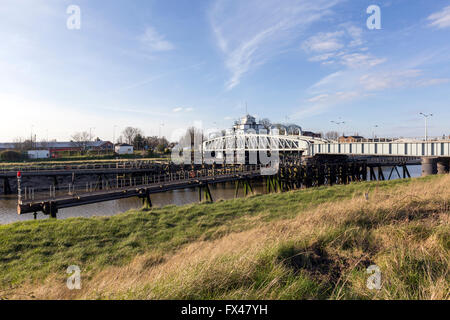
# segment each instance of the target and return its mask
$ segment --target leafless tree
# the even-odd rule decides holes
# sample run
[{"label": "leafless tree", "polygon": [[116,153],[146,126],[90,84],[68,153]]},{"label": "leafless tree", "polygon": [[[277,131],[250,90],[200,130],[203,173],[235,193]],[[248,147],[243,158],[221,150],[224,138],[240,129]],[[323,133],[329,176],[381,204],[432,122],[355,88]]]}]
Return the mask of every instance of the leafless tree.
[{"label": "leafless tree", "polygon": [[138,134],[143,135],[143,133],[141,129],[132,127],[127,127],[123,130],[122,134],[125,140],[128,144],[133,144],[134,139]]},{"label": "leafless tree", "polygon": [[330,132],[326,132],[324,136],[327,139],[333,140],[337,140],[339,136],[339,133],[336,131],[328,131]]},{"label": "leafless tree", "polygon": [[84,131],[82,132],[78,132],[73,135],[72,136],[72,144],[73,144],[77,147],[83,149],[85,149],[87,145],[87,143],[90,139],[90,135],[89,132]]},{"label": "leafless tree", "polygon": [[260,119],[260,124],[264,125],[263,126],[266,130],[270,130],[272,124],[270,120],[266,118],[265,118],[261,120]]},{"label": "leafless tree", "polygon": [[192,127],[188,128],[185,134],[181,137],[179,141],[179,145],[183,147],[189,147],[193,149],[194,147],[194,143],[197,142],[197,144],[201,144],[204,140],[205,138],[203,133],[204,132],[199,129],[195,127]]}]

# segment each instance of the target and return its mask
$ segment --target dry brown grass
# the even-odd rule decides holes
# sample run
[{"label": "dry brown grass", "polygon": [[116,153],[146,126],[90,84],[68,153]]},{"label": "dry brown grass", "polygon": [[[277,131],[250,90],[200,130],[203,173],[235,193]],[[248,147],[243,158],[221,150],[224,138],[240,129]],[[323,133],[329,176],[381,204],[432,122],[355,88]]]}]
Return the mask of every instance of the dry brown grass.
[{"label": "dry brown grass", "polygon": [[[212,241],[198,241],[190,244],[173,253],[149,252],[139,256],[125,266],[108,268],[96,273],[87,273],[83,279],[81,290],[67,290],[64,276],[52,276],[39,285],[26,284],[7,293],[7,298],[72,299],[125,299],[129,298],[146,299],[220,299],[224,298],[277,299],[449,299],[449,264],[450,232],[449,222],[450,200],[450,175],[425,184],[416,182],[387,191],[375,191],[370,194],[368,202],[363,196],[332,204],[326,203],[286,221],[260,222],[251,230],[233,233]],[[378,265],[382,272],[383,285],[381,290],[369,290],[366,286],[366,267],[372,264]]]}]

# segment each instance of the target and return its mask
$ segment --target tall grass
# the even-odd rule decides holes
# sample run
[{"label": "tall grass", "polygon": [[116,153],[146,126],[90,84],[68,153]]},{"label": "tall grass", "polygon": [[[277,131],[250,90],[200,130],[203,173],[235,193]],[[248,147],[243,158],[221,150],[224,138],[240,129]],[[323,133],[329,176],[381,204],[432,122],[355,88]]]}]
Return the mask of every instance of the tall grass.
[{"label": "tall grass", "polygon": [[[0,278],[3,296],[17,298],[51,298],[224,299],[449,299],[449,205],[450,201],[449,176],[437,176],[432,178],[372,183],[360,183],[343,186],[326,187],[202,204],[179,207],[171,206],[150,211],[134,211],[108,218],[74,219],[17,223],[0,227]],[[83,289],[70,291],[65,286],[65,268],[73,263],[82,267]],[[382,290],[368,290],[366,268],[373,263],[380,267],[383,281]],[[364,193],[370,194],[367,201]]]}]

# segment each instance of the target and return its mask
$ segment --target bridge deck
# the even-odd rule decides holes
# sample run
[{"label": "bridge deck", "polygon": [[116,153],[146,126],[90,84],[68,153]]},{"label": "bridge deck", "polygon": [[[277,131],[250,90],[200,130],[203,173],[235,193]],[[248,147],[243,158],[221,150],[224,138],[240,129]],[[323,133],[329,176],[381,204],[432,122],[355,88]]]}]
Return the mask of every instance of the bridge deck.
[{"label": "bridge deck", "polygon": [[59,209],[89,204],[132,197],[143,197],[150,194],[176,190],[181,189],[198,187],[208,184],[212,184],[253,178],[261,175],[260,168],[248,171],[219,175],[206,176],[162,182],[136,186],[132,186],[110,190],[104,190],[86,193],[44,199],[33,201],[20,201],[17,209],[19,214],[39,212],[45,210],[45,205],[51,204],[55,207]]},{"label": "bridge deck", "polygon": [[397,142],[359,142],[314,144],[310,145],[309,155],[324,154],[362,155],[375,156],[397,156],[420,157],[450,157],[450,141],[408,142]]}]

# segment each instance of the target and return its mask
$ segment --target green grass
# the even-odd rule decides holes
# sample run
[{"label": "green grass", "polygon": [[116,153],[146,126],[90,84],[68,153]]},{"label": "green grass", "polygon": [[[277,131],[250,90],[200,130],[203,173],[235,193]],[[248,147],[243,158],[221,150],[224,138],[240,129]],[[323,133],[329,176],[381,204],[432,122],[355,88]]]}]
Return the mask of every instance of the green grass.
[{"label": "green grass", "polygon": [[[0,226],[0,288],[5,289],[18,287],[26,282],[42,283],[50,274],[63,274],[68,265],[83,265],[83,272],[94,274],[111,266],[124,266],[137,256],[151,252],[163,256],[176,251],[188,244],[200,240],[210,241],[221,238],[231,233],[248,230],[256,226],[295,217],[324,203],[338,203],[356,197],[362,197],[365,192],[386,191],[410,184],[412,179],[381,182],[370,182],[314,188],[274,194],[253,196],[249,198],[181,206],[168,206],[149,211],[136,210],[110,217],[76,218],[20,222]],[[298,243],[286,243],[274,248],[270,248],[258,255],[255,269],[245,276],[246,283],[237,272],[237,278],[228,278],[217,290],[209,287],[206,279],[196,292],[173,294],[170,298],[215,298],[224,296],[230,298],[243,298],[242,286],[252,287],[245,294],[246,298],[261,298],[260,288],[277,279],[285,284],[267,295],[279,298],[320,298],[329,297],[333,289],[330,284],[317,283],[304,273],[298,273],[291,268],[288,273],[284,268],[298,264],[305,266],[314,261],[314,257],[304,256],[302,261],[291,262],[286,265],[286,259],[301,251]],[[383,222],[375,219],[366,220],[363,215],[341,226],[337,227],[316,241],[325,245],[346,234],[345,241],[339,244],[343,251],[356,247],[367,251],[375,250],[371,228]],[[427,237],[431,231],[420,225],[410,227],[416,237]],[[413,180],[425,186],[440,178],[431,176]],[[404,281],[414,286],[416,279],[412,276]],[[137,291],[130,296],[141,297]],[[153,287],[153,292],[158,292],[158,287]],[[415,264],[420,265],[420,261],[413,260]],[[357,232],[350,231],[357,226]],[[355,279],[362,274],[354,274]],[[167,289],[162,285],[161,292]],[[448,236],[442,240],[448,242]]]}]

